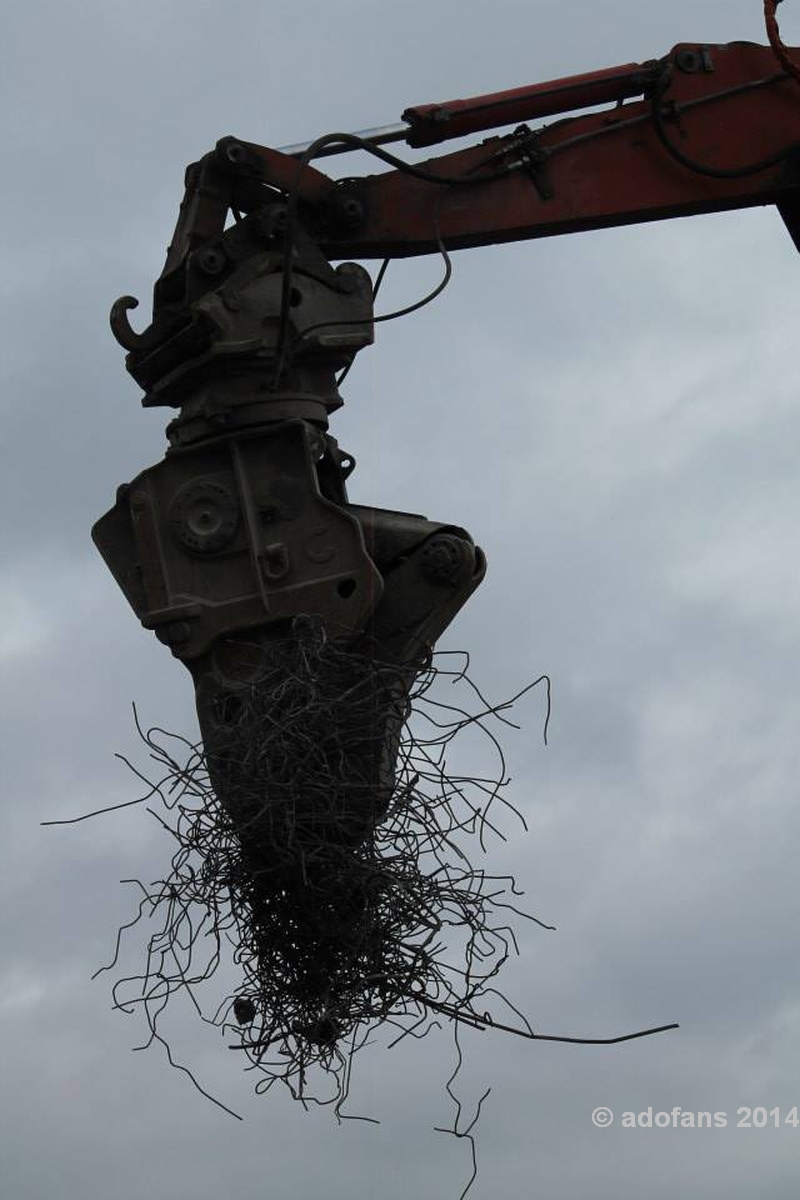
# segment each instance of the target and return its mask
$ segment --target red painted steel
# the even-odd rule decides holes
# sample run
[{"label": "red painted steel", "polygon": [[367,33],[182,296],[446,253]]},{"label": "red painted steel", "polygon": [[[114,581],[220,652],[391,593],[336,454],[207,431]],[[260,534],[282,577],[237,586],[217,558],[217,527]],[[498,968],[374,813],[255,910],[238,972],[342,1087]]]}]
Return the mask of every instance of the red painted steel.
[{"label": "red painted steel", "polygon": [[[448,249],[469,247],[774,203],[797,194],[800,178],[796,159],[741,178],[710,179],[677,162],[659,140],[649,99],[563,121],[539,130],[537,145],[545,152],[542,170],[551,194],[547,200],[525,170],[473,186],[441,187],[396,169],[358,181],[367,219],[357,233],[343,232],[323,239],[323,248],[330,258],[402,257],[437,252],[436,222]],[[731,169],[761,160],[795,144],[800,148],[800,89],[795,81],[782,73],[771,48],[749,43],[710,47],[714,71],[684,72],[673,66],[672,81],[662,100],[671,138],[684,154],[712,167]],[[497,169],[511,139],[499,138],[415,165],[441,176],[455,178]],[[697,43],[677,46],[669,57],[674,64],[681,51],[697,51]]]},{"label": "red painted steel", "polygon": [[411,127],[407,139],[409,145],[417,147],[428,146],[453,138],[499,126],[528,121],[537,118],[623,100],[642,94],[654,64],[627,64],[617,67],[471,98],[410,107],[401,116]]}]

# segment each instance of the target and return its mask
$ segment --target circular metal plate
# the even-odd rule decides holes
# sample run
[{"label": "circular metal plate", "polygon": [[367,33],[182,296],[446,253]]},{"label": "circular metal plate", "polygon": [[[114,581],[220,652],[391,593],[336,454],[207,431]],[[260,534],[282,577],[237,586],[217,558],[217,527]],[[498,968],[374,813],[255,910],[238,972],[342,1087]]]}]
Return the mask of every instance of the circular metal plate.
[{"label": "circular metal plate", "polygon": [[238,504],[233,494],[225,486],[214,480],[201,478],[189,482],[179,489],[170,506],[169,515],[170,528],[180,542],[190,550],[200,553],[213,553],[225,547],[234,536],[238,523]]}]

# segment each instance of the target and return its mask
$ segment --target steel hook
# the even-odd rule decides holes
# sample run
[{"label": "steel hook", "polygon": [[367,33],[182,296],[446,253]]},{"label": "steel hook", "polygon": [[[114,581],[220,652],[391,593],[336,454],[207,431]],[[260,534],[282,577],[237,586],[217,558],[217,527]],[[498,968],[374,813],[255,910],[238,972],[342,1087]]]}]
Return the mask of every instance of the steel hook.
[{"label": "steel hook", "polygon": [[134,296],[126,295],[116,300],[112,306],[110,314],[110,324],[112,332],[120,345],[127,350],[131,351],[144,348],[147,340],[145,334],[137,333],[131,326],[127,316],[127,311],[138,307],[139,302]]}]

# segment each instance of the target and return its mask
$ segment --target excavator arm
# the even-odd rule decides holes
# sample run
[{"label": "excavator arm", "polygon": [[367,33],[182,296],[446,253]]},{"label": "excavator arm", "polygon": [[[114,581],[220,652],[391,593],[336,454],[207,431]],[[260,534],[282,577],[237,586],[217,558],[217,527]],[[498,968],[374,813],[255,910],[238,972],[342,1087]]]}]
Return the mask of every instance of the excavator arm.
[{"label": "excavator arm", "polygon": [[[403,257],[733,209],[774,203],[800,247],[800,90],[793,52],[782,46],[774,20],[775,0],[766,0],[771,46],[679,44],[663,58],[478,98],[408,108],[399,127],[357,135],[335,133],[283,152],[228,137],[187,170],[185,195],[163,272],[155,286],[152,324],[139,334],[127,320],[135,299],[123,296],[112,308],[111,329],[128,352],[127,367],[145,391],[143,404],[173,407],[166,458],[120,489],[114,508],[94,526],[94,540],[138,616],[192,671],[206,744],[218,737],[214,714],[231,694],[258,683],[259,655],[300,616],[315,616],[361,651],[367,644],[406,669],[408,688],[433,644],[484,576],[485,560],[467,532],[454,524],[349,503],[345,483],[355,463],[329,433],[329,418],[342,403],[338,382],[374,333],[372,280],[355,259]],[[431,145],[511,123],[514,130],[424,161],[404,162],[385,148],[387,144]],[[389,168],[373,175],[334,179],[311,164],[316,158],[363,149]],[[384,749],[397,741],[396,722],[375,734]],[[382,780],[391,786],[391,753],[380,752]]]},{"label": "excavator arm", "polygon": [[[433,183],[402,168],[338,186],[359,201],[364,216],[353,231],[339,229],[323,243],[329,257],[407,256],[436,250],[435,223],[447,248],[457,249],[776,203],[791,222],[800,183],[800,87],[780,66],[770,48],[746,43],[719,46],[680,44],[658,62],[600,73],[604,91],[619,89],[614,107],[536,127],[523,123],[510,134],[414,166],[447,182]],[[567,106],[593,96],[590,76],[551,87]],[[537,92],[532,91],[530,108],[551,111],[554,103],[537,105]],[[635,86],[643,92],[642,100],[625,99]]]},{"label": "excavator arm", "polygon": [[[741,42],[717,46],[682,43],[661,59],[476,98],[408,108],[406,123],[375,137],[333,133],[289,154],[225,137],[202,163],[189,169],[187,194],[162,280],[174,272],[193,247],[223,234],[226,211],[262,208],[267,187],[293,197],[312,225],[322,251],[330,259],[404,257],[437,251],[433,214],[437,207],[440,236],[450,250],[774,203],[791,207],[800,186],[800,93],[797,81],[781,66],[771,47]],[[415,163],[400,163],[379,174],[335,181],[311,165],[309,159],[361,148],[393,162],[381,145],[400,138],[414,146],[467,135],[474,130],[519,121],[514,131],[450,153]],[[535,127],[526,122],[611,102],[613,107]]]}]

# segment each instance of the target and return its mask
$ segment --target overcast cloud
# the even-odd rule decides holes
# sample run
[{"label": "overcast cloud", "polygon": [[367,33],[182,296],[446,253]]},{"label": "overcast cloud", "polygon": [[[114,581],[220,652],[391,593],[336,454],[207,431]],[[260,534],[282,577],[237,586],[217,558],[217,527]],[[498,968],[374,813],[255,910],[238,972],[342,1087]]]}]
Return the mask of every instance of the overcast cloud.
[{"label": "overcast cloud", "polygon": [[[474,677],[498,701],[546,670],[554,682],[550,746],[541,745],[542,695],[530,693],[506,742],[513,798],[531,827],[490,850],[492,867],[514,869],[532,910],[558,926],[557,934],[526,927],[504,987],[541,1031],[603,1036],[677,1020],[681,1031],[617,1047],[582,1049],[465,1033],[464,1102],[493,1087],[479,1127],[479,1175],[473,1198],[736,1200],[797,1196],[799,1128],[736,1129],[739,1106],[790,1109],[800,1103],[800,965],[798,927],[800,577],[796,565],[800,412],[796,375],[798,256],[775,211],[763,210],[458,253],[452,284],[434,306],[380,330],[351,373],[332,431],[359,460],[350,498],[463,524],[487,551],[489,574],[442,644],[472,651]],[[447,1032],[393,1053],[376,1046],[357,1063],[352,1108],[382,1121],[337,1127],[328,1111],[305,1113],[284,1093],[260,1098],[216,1034],[177,1006],[168,1029],[177,1054],[243,1122],[208,1104],[156,1049],[132,1055],[143,1029],[110,1009],[108,981],[89,982],[134,903],[120,878],[160,876],[169,853],[153,822],[137,809],[66,829],[42,829],[38,823],[135,797],[136,787],[112,753],[137,753],[130,701],[150,720],[191,734],[195,721],[190,678],[136,622],[89,541],[90,524],[112,503],[115,486],[162,456],[164,411],[144,411],[106,324],[111,301],[129,291],[147,302],[181,198],[183,168],[227,133],[271,145],[395,121],[404,107],[660,56],[678,41],[764,41],[761,0],[581,0],[526,3],[201,0],[53,3],[7,0],[3,22],[3,550],[0,566],[3,772],[1,831],[2,1193],[11,1200],[366,1198],[456,1200],[469,1171],[467,1147],[432,1131],[453,1118],[444,1089],[454,1051]],[[726,1111],[726,1129],[622,1129],[623,1110]],[[434,259],[390,268],[381,302],[386,310],[424,295],[442,270]],[[800,4],[781,7],[785,40],[800,45]],[[593,1127],[590,1113],[605,1104],[618,1116],[610,1130]]]}]

